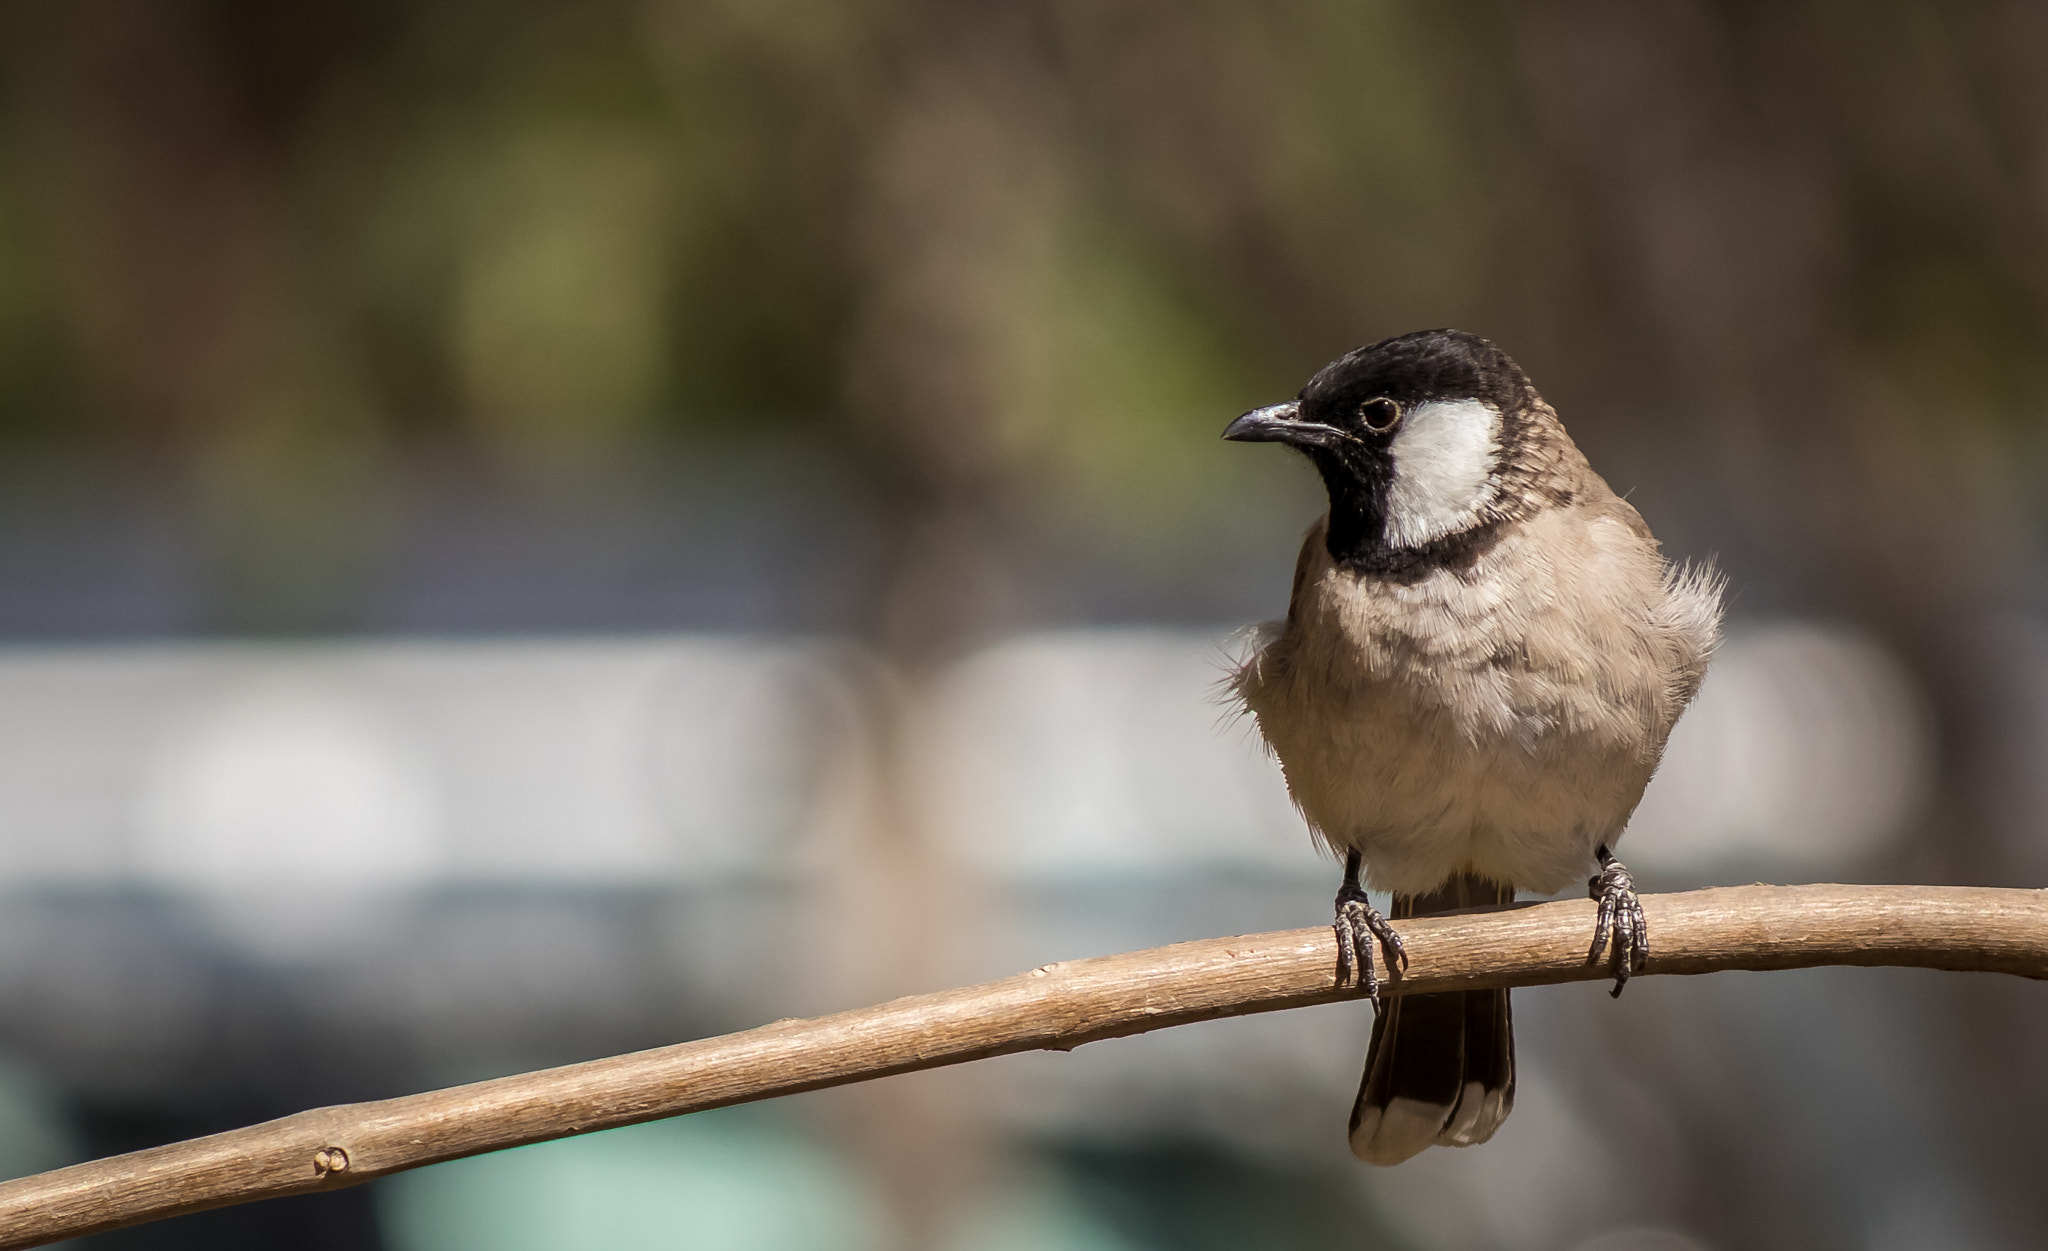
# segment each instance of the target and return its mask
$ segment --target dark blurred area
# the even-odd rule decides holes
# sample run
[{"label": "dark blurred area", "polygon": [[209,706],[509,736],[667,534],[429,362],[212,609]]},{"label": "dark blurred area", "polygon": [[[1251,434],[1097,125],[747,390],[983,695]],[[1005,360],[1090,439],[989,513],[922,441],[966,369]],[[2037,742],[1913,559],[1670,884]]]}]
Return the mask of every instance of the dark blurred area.
[{"label": "dark blurred area", "polygon": [[[1322,505],[1308,468],[1216,435],[1357,344],[1430,325],[1481,332],[1519,357],[1595,464],[1681,558],[1715,557],[1732,580],[1731,640],[1635,824],[1626,854],[1653,890],[1765,879],[2040,885],[2048,875],[2048,75],[2048,6],[2024,3],[807,4],[789,0],[35,3],[0,8],[0,1168],[11,1175],[297,1111],[657,1044],[1132,946],[1322,921],[1338,876],[1303,837],[1272,767],[1211,699],[1231,629],[1281,611],[1298,535]],[[1341,1132],[1370,1017],[1359,1004],[1208,1025],[651,1125],[86,1240],[79,1247],[1055,1249],[2035,1247],[2048,1216],[2048,1001],[2016,979],[1833,970],[1522,992],[1522,1105],[1495,1143],[1368,1174]]]}]

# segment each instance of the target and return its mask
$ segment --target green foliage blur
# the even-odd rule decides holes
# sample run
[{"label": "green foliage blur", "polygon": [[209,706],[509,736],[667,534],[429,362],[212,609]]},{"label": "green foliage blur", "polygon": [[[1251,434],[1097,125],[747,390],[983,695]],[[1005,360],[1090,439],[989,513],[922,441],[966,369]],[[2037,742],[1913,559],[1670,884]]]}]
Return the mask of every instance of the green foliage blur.
[{"label": "green foliage blur", "polygon": [[818,448],[910,518],[1003,514],[1159,551],[1236,511],[1313,509],[1300,472],[1214,440],[1233,413],[1286,394],[1335,353],[1393,332],[1454,323],[1515,351],[1617,484],[1687,477],[1720,508],[1723,545],[1807,535],[1861,599],[1884,599],[1905,562],[1986,534],[2024,545],[2035,524],[2048,371],[2048,91],[2035,63],[2048,23],[2034,6],[1499,3],[1225,4],[731,0],[43,3],[0,14],[0,455],[14,465],[117,464],[190,497],[228,571],[277,603],[316,602],[389,541],[391,501],[412,465],[460,460],[540,489],[596,489],[652,458],[714,459],[746,446]]}]

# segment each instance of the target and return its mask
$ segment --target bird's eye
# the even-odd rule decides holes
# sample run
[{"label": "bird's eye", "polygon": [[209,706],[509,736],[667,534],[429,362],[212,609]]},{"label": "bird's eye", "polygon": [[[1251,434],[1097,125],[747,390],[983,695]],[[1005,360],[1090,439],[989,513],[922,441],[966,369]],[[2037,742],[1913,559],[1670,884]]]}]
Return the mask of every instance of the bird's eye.
[{"label": "bird's eye", "polygon": [[1400,421],[1402,410],[1398,402],[1388,398],[1381,397],[1366,401],[1360,408],[1360,417],[1366,429],[1374,434],[1383,434],[1393,429]]}]

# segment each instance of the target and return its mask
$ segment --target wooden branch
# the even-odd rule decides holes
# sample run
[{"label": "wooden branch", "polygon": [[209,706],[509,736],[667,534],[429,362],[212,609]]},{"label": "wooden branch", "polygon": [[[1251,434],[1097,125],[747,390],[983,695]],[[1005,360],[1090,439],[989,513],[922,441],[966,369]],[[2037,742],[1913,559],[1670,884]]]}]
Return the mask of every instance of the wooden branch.
[{"label": "wooden branch", "polygon": [[[1321,928],[1199,941],[1132,953],[1045,965],[1010,978],[810,1020],[785,1020],[741,1033],[388,1100],[311,1110],[255,1126],[60,1169],[0,1185],[0,1251],[258,1199],[331,1189],[453,1158],[686,1113],[1026,1050],[1069,1050],[1084,1043],[1203,1020],[1324,1003],[1357,996],[1335,986],[1333,933]],[[1907,966],[2048,978],[2048,890],[1759,885],[1643,897],[1654,951],[1649,975],[1836,965]],[[1402,921],[1412,964],[1397,986],[1407,992],[1550,984],[1606,977],[1585,962],[1595,911],[1589,901],[1564,901]]]}]

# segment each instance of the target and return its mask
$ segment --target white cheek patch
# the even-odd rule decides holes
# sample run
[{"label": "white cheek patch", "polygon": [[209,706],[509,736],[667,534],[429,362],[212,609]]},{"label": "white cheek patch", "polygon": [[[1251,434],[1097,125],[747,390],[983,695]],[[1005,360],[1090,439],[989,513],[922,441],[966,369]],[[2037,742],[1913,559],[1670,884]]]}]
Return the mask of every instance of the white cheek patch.
[{"label": "white cheek patch", "polygon": [[1500,450],[1501,416],[1494,408],[1475,400],[1433,401],[1410,410],[1390,445],[1393,473],[1387,496],[1385,540],[1393,548],[1415,547],[1456,532],[1474,523],[1495,494],[1492,478]]}]

